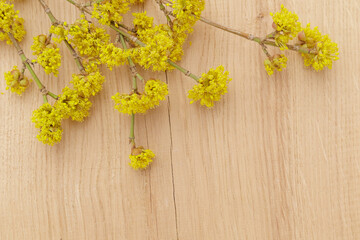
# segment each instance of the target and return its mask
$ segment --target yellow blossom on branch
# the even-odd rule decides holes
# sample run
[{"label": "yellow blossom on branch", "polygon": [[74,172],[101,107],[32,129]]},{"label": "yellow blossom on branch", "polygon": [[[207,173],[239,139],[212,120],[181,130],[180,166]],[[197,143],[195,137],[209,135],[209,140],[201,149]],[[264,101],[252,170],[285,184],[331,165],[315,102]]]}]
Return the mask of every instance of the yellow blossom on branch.
[{"label": "yellow blossom on branch", "polygon": [[189,92],[188,98],[192,99],[191,104],[199,100],[201,105],[204,105],[210,108],[214,106],[214,102],[220,100],[222,95],[226,94],[227,90],[228,84],[231,80],[228,76],[229,72],[224,70],[224,66],[220,66],[215,69],[212,69],[207,73],[202,74],[202,77],[198,80],[199,84],[195,85]]},{"label": "yellow blossom on branch", "polygon": [[287,64],[287,57],[283,54],[279,55],[277,55],[271,58],[269,58],[264,61],[264,65],[267,72],[270,77],[274,72],[275,71],[281,71],[286,68]]},{"label": "yellow blossom on branch", "polygon": [[133,148],[131,155],[129,157],[131,161],[129,164],[133,169],[137,170],[141,170],[145,169],[153,162],[153,158],[155,158],[155,154],[152,151],[148,149],[144,149],[143,147]]},{"label": "yellow blossom on branch", "polygon": [[302,53],[302,57],[304,58],[304,62],[305,66],[311,66],[317,71],[323,70],[324,67],[332,68],[332,63],[339,59],[338,45],[331,40],[328,35],[322,35],[316,26],[313,30],[312,30],[309,23],[303,30],[303,34],[299,34],[299,39],[303,42],[303,46],[304,46],[315,51],[311,53]]},{"label": "yellow blossom on branch", "polygon": [[11,72],[5,72],[5,76],[6,86],[7,84],[6,90],[11,90],[11,92],[13,92],[21,96],[25,90],[26,90],[29,85],[31,81],[27,78],[18,70],[17,66],[14,66]]},{"label": "yellow blossom on branch", "polygon": [[273,19],[274,23],[274,27],[276,31],[274,38],[277,45],[282,50],[288,49],[287,45],[286,44],[292,39],[297,36],[298,32],[302,31],[301,30],[301,25],[299,21],[298,23],[298,18],[297,14],[291,12],[286,8],[282,4],[281,6],[281,11],[274,14],[275,13],[270,13]]},{"label": "yellow blossom on branch", "polygon": [[35,127],[39,129],[39,132],[37,136],[38,140],[45,144],[52,145],[61,141],[63,129],[62,130],[61,123],[63,117],[57,110],[48,103],[45,103],[38,109],[34,111],[32,117],[32,121],[35,123]]}]

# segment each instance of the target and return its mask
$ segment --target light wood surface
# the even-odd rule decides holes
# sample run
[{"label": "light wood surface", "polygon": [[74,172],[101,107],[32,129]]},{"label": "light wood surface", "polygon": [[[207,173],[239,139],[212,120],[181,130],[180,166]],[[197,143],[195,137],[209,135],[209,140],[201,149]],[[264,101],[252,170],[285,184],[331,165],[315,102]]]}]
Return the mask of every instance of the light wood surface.
[{"label": "light wood surface", "polygon": [[[213,109],[208,110],[196,104],[190,105],[185,93],[195,84],[177,71],[164,74],[142,73],[148,78],[155,76],[169,83],[170,97],[158,109],[136,119],[136,135],[138,143],[154,150],[158,157],[149,170],[142,172],[133,171],[128,165],[130,148],[128,141],[130,119],[115,111],[110,97],[117,91],[123,92],[130,90],[129,71],[125,66],[111,72],[104,69],[107,80],[102,93],[93,99],[94,104],[91,116],[84,123],[64,122],[64,135],[61,143],[53,147],[45,146],[36,140],[36,130],[30,120],[32,111],[40,105],[42,100],[35,86],[21,98],[6,92],[4,80],[0,85],[0,115],[0,239],[137,239],[190,239],[224,240],[251,239],[335,239],[360,239],[360,71],[359,38],[360,5],[358,0],[279,1],[245,0],[208,0],[204,16],[220,23],[259,35],[267,34],[272,26],[269,12],[277,11],[282,3],[298,14],[303,24],[310,22],[339,44],[341,59],[334,64],[333,70],[317,73],[303,67],[302,58],[293,52],[288,53],[289,60],[288,67],[283,73],[268,78],[263,68],[264,55],[258,45],[205,25],[198,22],[182,64],[198,74],[223,63],[233,76],[228,95]],[[36,0],[14,1],[25,20],[28,34],[22,46],[29,57],[32,36],[48,31],[50,23]],[[77,71],[73,61],[66,48],[62,48],[66,61],[61,68],[59,79],[48,77],[35,68],[48,87],[58,93],[70,80],[71,74]],[[62,0],[47,0],[57,18],[73,22],[80,14],[74,7]],[[14,49],[0,42],[0,76],[20,61]],[[149,0],[143,7],[160,22],[166,20],[153,1]]]}]

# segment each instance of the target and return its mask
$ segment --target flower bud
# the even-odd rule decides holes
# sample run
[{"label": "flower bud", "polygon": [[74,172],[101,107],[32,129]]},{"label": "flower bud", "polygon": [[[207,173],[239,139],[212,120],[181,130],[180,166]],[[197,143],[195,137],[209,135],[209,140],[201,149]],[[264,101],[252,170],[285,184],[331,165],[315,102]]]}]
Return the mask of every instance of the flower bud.
[{"label": "flower bud", "polygon": [[29,80],[26,78],[25,78],[21,80],[20,83],[21,86],[26,87],[29,85]]},{"label": "flower bud", "polygon": [[134,148],[132,149],[131,154],[131,155],[135,156],[139,155],[143,152],[144,148],[145,147],[139,146],[141,147]]},{"label": "flower bud", "polygon": [[303,42],[307,41],[306,40],[306,36],[304,32],[305,31],[301,31],[298,35],[298,39]]},{"label": "flower bud", "polygon": [[19,70],[17,69],[15,69],[11,71],[11,73],[16,81],[19,81],[21,74]]},{"label": "flower bud", "polygon": [[39,42],[43,44],[44,46],[47,40],[47,36],[46,36],[42,34],[38,36],[38,38]]},{"label": "flower bud", "polygon": [[46,45],[46,48],[53,48],[54,49],[58,47],[53,43],[48,43],[50,44]]},{"label": "flower bud", "polygon": [[14,80],[14,81],[11,82],[10,85],[11,88],[16,87],[18,84],[18,82]]}]

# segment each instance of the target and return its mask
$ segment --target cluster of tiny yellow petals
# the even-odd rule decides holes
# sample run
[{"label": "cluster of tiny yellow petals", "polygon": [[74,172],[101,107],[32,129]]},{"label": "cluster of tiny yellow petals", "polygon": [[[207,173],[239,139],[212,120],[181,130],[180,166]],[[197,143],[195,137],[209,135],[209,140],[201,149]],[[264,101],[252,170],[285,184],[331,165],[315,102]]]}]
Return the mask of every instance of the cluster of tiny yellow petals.
[{"label": "cluster of tiny yellow petals", "polygon": [[32,120],[35,124],[35,127],[39,129],[39,132],[37,136],[38,140],[45,144],[52,145],[61,141],[63,129],[62,130],[61,123],[63,117],[58,111],[58,110],[53,107],[48,103],[44,103],[38,110],[33,111]]},{"label": "cluster of tiny yellow petals", "polygon": [[143,147],[133,148],[131,155],[129,157],[131,161],[129,164],[133,169],[137,170],[141,170],[145,169],[153,162],[153,158],[155,158],[155,154],[151,150],[147,149],[144,149]]},{"label": "cluster of tiny yellow petals", "polygon": [[305,39],[300,39],[303,41],[303,45],[309,49],[311,49],[317,53],[302,53],[303,59],[304,57],[304,62],[305,66],[311,66],[317,71],[323,70],[324,67],[332,68],[332,62],[338,60],[338,45],[331,40],[328,35],[322,35],[319,31],[317,26],[312,30],[309,23],[303,30]]},{"label": "cluster of tiny yellow petals", "polygon": [[144,3],[144,0],[105,0],[100,3],[96,4],[94,4],[93,12],[92,13],[92,17],[98,19],[99,22],[104,25],[109,25],[113,23],[114,23],[117,27],[119,22],[120,24],[123,20],[123,14],[127,13],[130,9],[130,4]]},{"label": "cluster of tiny yellow petals", "polygon": [[83,14],[80,19],[78,19],[75,23],[70,26],[69,31],[69,35],[71,35],[69,42],[74,46],[75,46],[81,56],[85,57],[89,57],[96,58],[100,55],[101,51],[101,47],[109,43],[110,37],[103,28],[96,27],[95,24],[91,23],[86,20]]},{"label": "cluster of tiny yellow petals", "polygon": [[59,97],[59,98],[54,105],[54,107],[64,119],[70,118],[71,116],[72,120],[81,122],[82,121],[89,115],[89,111],[92,105],[92,104],[87,97],[82,96],[82,94],[75,90],[68,88],[70,87],[65,87],[62,93]]},{"label": "cluster of tiny yellow petals", "polygon": [[69,31],[68,26],[66,22],[62,23],[64,24],[52,25],[49,32],[57,36],[58,37],[54,37],[53,39],[55,42],[60,43],[65,40],[68,40]]},{"label": "cluster of tiny yellow petals", "polygon": [[192,99],[191,104],[199,100],[201,105],[204,105],[210,108],[214,106],[214,102],[220,100],[222,95],[226,94],[227,90],[228,84],[231,80],[228,76],[230,72],[226,71],[224,72],[224,66],[220,66],[215,69],[210,69],[209,73],[204,73],[198,82],[200,84],[195,85],[189,92],[188,98]]},{"label": "cluster of tiny yellow petals", "polygon": [[153,24],[154,18],[148,16],[146,11],[140,13],[132,13],[133,17],[134,15],[134,19],[133,21],[134,27],[137,32],[137,33],[141,33],[143,31],[153,27]]},{"label": "cluster of tiny yellow petals", "polygon": [[201,15],[202,12],[205,8],[205,1],[203,0],[171,0],[172,4],[173,12],[175,16],[174,27],[174,32],[178,34],[181,33],[191,33],[193,30],[193,26],[198,20]]},{"label": "cluster of tiny yellow petals", "polygon": [[123,21],[123,14],[127,13],[128,12],[130,8],[129,7],[130,2],[127,0],[108,0],[98,4],[94,4],[93,12],[92,13],[92,17],[98,19],[99,22],[104,25],[110,25],[111,23],[115,23],[115,24],[119,23]]},{"label": "cluster of tiny yellow petals", "polygon": [[86,98],[88,98],[95,95],[102,90],[102,85],[105,81],[105,77],[98,71],[96,71],[84,76],[85,75],[77,74],[73,74],[71,83],[73,84],[74,88]]},{"label": "cluster of tiny yellow petals", "polygon": [[281,50],[289,49],[288,48],[286,44],[295,37],[297,36],[298,32],[302,31],[301,30],[301,24],[302,23],[298,22],[298,18],[297,14],[291,12],[282,5],[281,6],[281,11],[274,14],[275,13],[270,13],[273,19],[273,21],[275,25],[274,27],[276,28],[275,41]]},{"label": "cluster of tiny yellow petals", "polygon": [[148,80],[145,85],[145,89],[144,94],[135,93],[129,94],[120,94],[118,93],[112,97],[115,103],[115,109],[124,114],[129,114],[129,115],[141,113],[146,113],[150,109],[154,108],[160,104],[160,101],[164,100],[168,93],[168,88],[167,84],[159,80]]},{"label": "cluster of tiny yellow petals", "polygon": [[275,70],[277,71],[281,71],[286,68],[287,64],[287,57],[283,54],[279,55],[277,55],[271,59],[267,59],[264,61],[264,65],[267,72],[270,77],[274,72]]},{"label": "cluster of tiny yellow petals", "polygon": [[23,75],[18,69],[17,66],[14,66],[11,72],[5,72],[5,76],[6,86],[7,84],[6,90],[11,90],[11,92],[13,92],[21,96],[23,92],[27,89],[31,81],[25,77]]},{"label": "cluster of tiny yellow petals", "polygon": [[115,46],[114,44],[110,43],[111,44],[104,45],[101,47],[100,54],[100,61],[102,64],[106,64],[109,69],[110,69],[111,71],[114,66],[119,66],[125,64],[129,55],[129,52]]},{"label": "cluster of tiny yellow petals", "polygon": [[44,70],[47,74],[51,74],[52,73],[56,76],[58,75],[59,71],[58,71],[61,65],[61,57],[60,50],[55,43],[50,43],[45,35],[40,35],[36,37],[34,37],[34,41],[32,47],[30,48],[34,51],[34,55],[37,55],[37,59],[33,62],[38,62],[44,69]]},{"label": "cluster of tiny yellow petals", "polygon": [[24,23],[24,19],[18,17],[19,12],[14,10],[14,5],[8,3],[4,0],[0,0],[0,41],[5,41],[8,43],[7,44],[11,45],[12,43],[8,35],[8,34],[12,34],[17,41],[22,41],[26,33],[23,23]]},{"label": "cluster of tiny yellow petals", "polygon": [[153,71],[165,71],[171,69],[171,67],[168,63],[169,55],[173,48],[175,43],[172,37],[172,32],[170,27],[166,24],[162,24],[151,27],[138,32],[138,36],[141,41],[147,45],[143,47],[132,48],[130,51],[130,54],[133,60],[137,63],[142,66],[146,69],[152,68]]}]

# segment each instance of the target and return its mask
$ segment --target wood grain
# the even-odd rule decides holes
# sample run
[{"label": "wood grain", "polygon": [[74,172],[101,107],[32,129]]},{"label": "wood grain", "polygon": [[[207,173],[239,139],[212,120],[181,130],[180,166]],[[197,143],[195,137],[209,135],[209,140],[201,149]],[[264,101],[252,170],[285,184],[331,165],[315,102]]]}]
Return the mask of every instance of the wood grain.
[{"label": "wood grain", "polygon": [[[331,36],[340,46],[340,59],[334,66],[333,70],[317,73],[304,68],[301,57],[291,51],[287,71],[268,78],[263,68],[263,53],[257,45],[198,22],[182,64],[199,73],[223,63],[233,76],[228,95],[211,111],[190,103],[185,94],[195,83],[176,71],[163,74],[144,72],[145,78],[156,77],[169,82],[170,96],[157,110],[136,119],[136,135],[138,143],[154,150],[158,156],[149,171],[135,172],[127,165],[130,148],[128,144],[129,118],[114,111],[111,96],[117,91],[123,92],[130,89],[128,68],[122,67],[111,72],[104,69],[107,80],[102,93],[93,99],[94,105],[91,115],[84,123],[64,122],[64,136],[61,143],[53,147],[44,146],[36,140],[36,130],[30,120],[31,112],[41,104],[41,98],[34,86],[21,98],[8,93],[0,96],[0,239],[217,239],[360,239],[360,75],[359,34],[360,6],[357,0],[280,1],[240,0],[208,0],[204,16],[220,23],[259,35],[267,34],[272,24],[268,13],[278,10],[281,3],[298,13],[303,24],[310,22]],[[29,57],[32,36],[46,32],[50,24],[37,1],[24,0],[15,3],[26,21],[27,36],[22,45]],[[58,93],[70,80],[71,74],[77,71],[69,53],[63,48],[66,61],[63,65],[58,79],[46,76],[36,69],[48,87]],[[57,18],[71,22],[79,16],[79,11],[64,1],[47,0]],[[14,49],[1,42],[0,76],[20,61]],[[152,0],[141,6],[159,21],[165,20]],[[5,93],[5,83],[1,82],[0,91]]]}]

